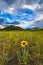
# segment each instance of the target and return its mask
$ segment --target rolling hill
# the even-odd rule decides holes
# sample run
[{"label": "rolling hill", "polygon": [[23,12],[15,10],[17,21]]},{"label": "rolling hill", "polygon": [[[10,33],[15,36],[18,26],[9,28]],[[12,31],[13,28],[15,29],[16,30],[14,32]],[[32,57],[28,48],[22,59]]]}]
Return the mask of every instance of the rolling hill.
[{"label": "rolling hill", "polygon": [[0,30],[7,30],[5,31],[9,30],[7,31],[14,30],[23,30],[23,29],[17,26],[11,25],[7,27],[6,27]]}]

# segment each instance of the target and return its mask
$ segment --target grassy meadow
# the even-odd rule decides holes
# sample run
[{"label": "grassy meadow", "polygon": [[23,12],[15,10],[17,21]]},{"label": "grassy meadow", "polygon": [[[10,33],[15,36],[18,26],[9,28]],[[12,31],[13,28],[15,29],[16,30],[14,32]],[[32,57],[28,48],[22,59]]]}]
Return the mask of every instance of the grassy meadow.
[{"label": "grassy meadow", "polygon": [[[43,65],[43,30],[41,31],[27,31],[29,30],[25,31],[26,30],[22,31],[23,30],[19,31],[0,31],[0,65]],[[28,46],[27,46],[29,54],[28,55],[28,59],[26,64],[19,63],[18,60],[16,53],[20,48],[21,50],[20,44],[22,43],[20,42],[24,40],[28,42]],[[26,59],[26,58],[27,57],[23,58]],[[18,56],[19,56],[19,55],[18,54]]]}]

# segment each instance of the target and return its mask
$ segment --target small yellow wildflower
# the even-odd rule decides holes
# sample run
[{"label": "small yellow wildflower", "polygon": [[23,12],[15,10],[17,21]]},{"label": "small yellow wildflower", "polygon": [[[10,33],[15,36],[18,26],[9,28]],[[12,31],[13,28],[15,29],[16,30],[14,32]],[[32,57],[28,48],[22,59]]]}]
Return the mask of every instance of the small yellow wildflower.
[{"label": "small yellow wildflower", "polygon": [[24,47],[28,45],[28,42],[26,41],[21,41],[21,47]]}]

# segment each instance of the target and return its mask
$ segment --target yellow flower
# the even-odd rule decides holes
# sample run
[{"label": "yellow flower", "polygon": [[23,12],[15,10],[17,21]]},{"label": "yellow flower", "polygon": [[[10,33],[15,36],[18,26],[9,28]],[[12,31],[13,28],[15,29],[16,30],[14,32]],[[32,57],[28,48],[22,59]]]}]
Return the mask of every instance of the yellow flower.
[{"label": "yellow flower", "polygon": [[21,47],[24,47],[28,45],[28,42],[26,41],[21,41]]}]

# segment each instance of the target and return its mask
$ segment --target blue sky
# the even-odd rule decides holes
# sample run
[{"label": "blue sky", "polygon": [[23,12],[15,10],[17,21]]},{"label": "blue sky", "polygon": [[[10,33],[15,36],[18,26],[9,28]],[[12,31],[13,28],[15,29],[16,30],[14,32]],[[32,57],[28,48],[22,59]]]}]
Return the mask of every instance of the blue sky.
[{"label": "blue sky", "polygon": [[36,27],[43,28],[43,0],[0,0],[0,27],[6,25],[12,25],[12,24],[16,26],[18,26],[25,29],[27,28],[31,28]]}]

